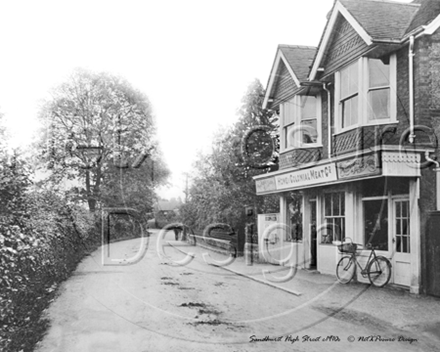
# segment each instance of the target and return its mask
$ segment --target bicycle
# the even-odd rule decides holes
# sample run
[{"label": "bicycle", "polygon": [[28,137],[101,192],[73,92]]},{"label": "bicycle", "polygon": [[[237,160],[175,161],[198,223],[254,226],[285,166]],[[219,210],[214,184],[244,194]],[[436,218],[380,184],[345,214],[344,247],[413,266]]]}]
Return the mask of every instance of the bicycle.
[{"label": "bicycle", "polygon": [[353,278],[356,272],[356,268],[358,265],[364,278],[368,278],[371,284],[377,287],[383,287],[388,283],[391,277],[391,262],[385,257],[376,255],[374,248],[371,244],[367,244],[366,248],[371,250],[368,260],[364,268],[360,264],[357,259],[357,250],[362,249],[362,245],[353,242],[348,238],[351,242],[343,242],[337,246],[340,253],[350,253],[350,255],[346,255],[341,258],[337,264],[336,269],[336,275],[339,282],[343,284],[348,284]]}]

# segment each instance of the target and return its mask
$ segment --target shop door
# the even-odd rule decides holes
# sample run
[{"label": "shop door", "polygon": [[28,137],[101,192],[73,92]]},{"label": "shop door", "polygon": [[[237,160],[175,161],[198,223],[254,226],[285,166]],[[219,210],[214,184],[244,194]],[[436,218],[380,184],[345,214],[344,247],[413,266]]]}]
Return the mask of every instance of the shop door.
[{"label": "shop door", "polygon": [[408,286],[410,285],[411,271],[411,264],[410,232],[410,217],[409,200],[405,199],[393,200],[394,209],[393,210],[393,238],[394,250],[393,263],[394,283],[399,285]]}]

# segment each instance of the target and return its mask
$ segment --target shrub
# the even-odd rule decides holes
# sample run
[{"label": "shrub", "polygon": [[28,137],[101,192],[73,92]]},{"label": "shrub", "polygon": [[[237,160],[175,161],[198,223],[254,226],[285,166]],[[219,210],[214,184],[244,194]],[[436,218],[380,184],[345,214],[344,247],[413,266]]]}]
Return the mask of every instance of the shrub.
[{"label": "shrub", "polygon": [[31,184],[24,162],[16,160],[11,164],[3,158],[0,162],[3,171],[0,176],[0,325],[0,351],[30,351],[45,331],[46,323],[40,320],[42,312],[53,298],[56,288],[74,269],[82,257],[101,242],[94,215],[82,208],[69,203],[62,197],[50,191],[32,191],[28,188]]}]

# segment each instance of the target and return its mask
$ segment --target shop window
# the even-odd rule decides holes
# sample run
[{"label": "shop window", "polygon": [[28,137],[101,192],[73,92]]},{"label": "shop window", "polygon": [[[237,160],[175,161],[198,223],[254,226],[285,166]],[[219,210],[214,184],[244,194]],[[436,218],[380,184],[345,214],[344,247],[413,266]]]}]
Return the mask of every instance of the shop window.
[{"label": "shop window", "polygon": [[302,241],[303,237],[303,225],[302,196],[298,194],[292,193],[288,202],[289,225],[290,229],[290,238],[287,238],[287,240],[296,241],[294,242]]},{"label": "shop window", "polygon": [[328,193],[324,195],[324,215],[325,225],[321,232],[321,243],[331,243],[334,241],[343,241],[345,238],[345,192],[336,192],[334,193]]},{"label": "shop window", "polygon": [[319,97],[311,96],[295,96],[293,99],[283,104],[283,122],[282,145],[283,150],[294,148],[319,146],[321,144],[320,121],[321,110]]},{"label": "shop window", "polygon": [[361,58],[348,66],[335,73],[335,100],[336,132],[340,132],[363,125],[382,123],[387,123],[396,121],[396,57],[393,55],[384,59]]},{"label": "shop window", "polygon": [[375,249],[387,251],[388,249],[388,201],[385,199],[365,200],[363,202],[364,219],[365,237],[365,244],[371,244]]}]

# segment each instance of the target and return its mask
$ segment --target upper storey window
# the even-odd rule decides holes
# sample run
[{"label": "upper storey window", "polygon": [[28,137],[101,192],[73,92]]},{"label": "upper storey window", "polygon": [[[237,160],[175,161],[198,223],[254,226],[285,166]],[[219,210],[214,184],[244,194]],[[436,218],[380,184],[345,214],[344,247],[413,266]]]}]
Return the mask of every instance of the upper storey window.
[{"label": "upper storey window", "polygon": [[358,123],[358,114],[359,86],[359,66],[357,62],[340,71],[340,93],[341,119],[342,128],[350,127]]},{"label": "upper storey window", "polygon": [[394,54],[385,60],[362,58],[341,70],[335,74],[335,82],[336,86],[335,93],[336,102],[335,106],[336,126],[336,133],[363,125],[385,123],[396,121],[396,93],[395,95],[396,59]]},{"label": "upper storey window", "polygon": [[282,105],[283,127],[281,142],[284,150],[301,147],[310,147],[319,146],[321,143],[320,122],[321,120],[320,101],[319,97],[311,96],[295,96],[294,98],[286,102]]},{"label": "upper storey window", "polygon": [[380,60],[368,60],[368,108],[367,113],[368,121],[390,119],[390,69],[389,60],[386,64]]}]

